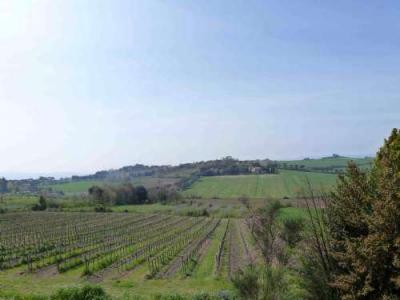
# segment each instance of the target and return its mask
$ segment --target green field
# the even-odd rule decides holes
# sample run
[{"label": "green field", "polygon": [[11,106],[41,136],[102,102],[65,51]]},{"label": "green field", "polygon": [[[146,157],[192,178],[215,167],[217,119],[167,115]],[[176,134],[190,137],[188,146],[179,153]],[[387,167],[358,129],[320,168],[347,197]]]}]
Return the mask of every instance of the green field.
[{"label": "green field", "polygon": [[325,168],[329,168],[332,170],[343,171],[347,166],[349,161],[352,161],[358,165],[362,169],[366,169],[370,167],[374,159],[370,157],[362,158],[336,157],[325,157],[327,158],[316,159],[296,160],[292,160],[278,161],[279,164],[285,164],[288,166],[294,165],[303,166],[307,169],[320,170]]},{"label": "green field", "polygon": [[[64,183],[54,184],[47,186],[47,187],[51,188],[55,191],[62,192],[68,194],[73,194],[86,193],[91,186],[96,185],[106,185],[104,184],[112,185],[121,184],[121,182],[109,182],[105,181],[85,180],[78,181],[73,181]],[[148,188],[150,187],[159,186],[167,184],[173,184],[178,180],[175,178],[162,177],[160,178],[147,176],[145,177],[138,177],[129,181],[134,185],[143,185]]]},{"label": "green field", "polygon": [[0,210],[2,209],[7,210],[14,211],[30,209],[34,204],[38,203],[38,197],[32,196],[24,196],[20,195],[22,196],[1,196],[0,199]]},{"label": "green field", "polygon": [[313,188],[318,189],[322,188],[328,190],[334,186],[336,182],[336,175],[312,172],[308,172],[281,170],[279,174],[275,175],[268,174],[258,175],[223,176],[203,177],[192,185],[192,187],[183,192],[186,197],[219,198],[237,198],[243,196],[251,198],[274,198],[278,199],[286,197],[294,198],[298,196],[306,186],[306,179],[308,178],[312,184]]},{"label": "green field", "polygon": [[102,185],[105,183],[101,181],[94,181],[91,180],[87,181],[76,181],[64,183],[56,184],[47,186],[51,188],[55,191],[57,191],[65,193],[78,193],[87,192],[89,188],[93,186],[94,185]]},{"label": "green field", "polygon": [[308,217],[309,216],[306,208],[286,207],[279,209],[279,218],[280,220],[295,219],[307,219]]}]

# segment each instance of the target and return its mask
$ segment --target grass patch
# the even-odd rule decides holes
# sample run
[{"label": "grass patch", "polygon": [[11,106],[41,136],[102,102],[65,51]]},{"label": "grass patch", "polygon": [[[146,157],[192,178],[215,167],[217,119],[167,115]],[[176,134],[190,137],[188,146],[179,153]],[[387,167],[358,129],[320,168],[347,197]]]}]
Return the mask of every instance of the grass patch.
[{"label": "grass patch", "polygon": [[289,219],[304,219],[308,218],[308,213],[306,208],[286,207],[279,209],[279,220],[283,221]]},{"label": "grass patch", "polygon": [[103,185],[106,183],[103,181],[96,181],[89,180],[85,181],[77,181],[62,183],[50,185],[48,187],[53,189],[55,191],[66,193],[84,193],[88,191],[88,189],[94,185]]}]

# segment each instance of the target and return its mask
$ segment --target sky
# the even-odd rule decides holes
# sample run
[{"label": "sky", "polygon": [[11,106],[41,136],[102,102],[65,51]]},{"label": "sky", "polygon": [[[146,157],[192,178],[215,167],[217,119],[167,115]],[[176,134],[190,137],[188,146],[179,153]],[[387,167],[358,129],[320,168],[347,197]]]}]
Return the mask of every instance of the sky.
[{"label": "sky", "polygon": [[326,156],[333,153],[361,156],[374,154],[393,128],[400,125],[400,2],[396,0],[379,1],[365,0],[312,1],[304,0],[222,0],[216,1],[162,0],[98,0],[40,1],[0,0],[0,175],[12,177],[21,174],[82,174],[139,163],[148,164],[172,164],[220,158],[229,155],[242,159],[289,159]]}]

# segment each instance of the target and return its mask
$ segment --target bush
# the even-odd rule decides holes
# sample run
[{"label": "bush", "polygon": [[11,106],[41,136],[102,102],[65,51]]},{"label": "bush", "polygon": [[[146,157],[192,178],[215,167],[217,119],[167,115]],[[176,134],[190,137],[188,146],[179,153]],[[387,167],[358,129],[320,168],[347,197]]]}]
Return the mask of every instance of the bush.
[{"label": "bush", "polygon": [[190,210],[186,212],[186,216],[197,217],[209,217],[209,213],[207,209],[203,208],[205,209],[196,209]]},{"label": "bush", "polygon": [[287,219],[283,221],[282,239],[286,242],[287,242],[290,247],[294,247],[302,238],[301,234],[303,230],[304,226],[304,219],[298,218],[296,219]]},{"label": "bush", "polygon": [[286,299],[285,295],[288,289],[283,270],[278,268],[274,268],[267,266],[264,271],[262,275],[262,299],[269,299],[273,300],[278,299]]},{"label": "bush", "polygon": [[157,295],[153,298],[156,300],[187,300],[188,298],[178,294],[172,294],[170,295]]},{"label": "bush", "polygon": [[261,268],[257,268],[251,265],[249,265],[244,271],[240,270],[233,278],[232,281],[239,294],[241,299],[264,299],[268,300],[283,299],[288,299],[288,283],[285,277],[284,269],[279,268],[275,268],[268,266]]},{"label": "bush", "polygon": [[238,291],[240,296],[244,299],[258,299],[259,289],[260,289],[259,276],[259,272],[252,264],[243,270],[239,270],[237,274],[236,273],[232,279],[234,286]]},{"label": "bush", "polygon": [[57,202],[53,200],[49,201],[48,200],[47,206],[48,208],[53,209],[60,209],[61,207],[60,203]]},{"label": "bush", "polygon": [[96,206],[94,209],[95,212],[106,212],[106,208],[103,206]]},{"label": "bush", "polygon": [[112,212],[112,210],[111,209],[104,206],[96,206],[94,209],[95,212],[103,213],[106,212]]},{"label": "bush", "polygon": [[55,294],[50,297],[51,300],[111,300],[111,299],[105,292],[101,287],[87,285],[82,288],[67,288],[58,290]]},{"label": "bush", "polygon": [[39,203],[35,204],[32,208],[33,211],[43,211],[47,209],[47,202],[45,197],[44,196],[40,196],[39,201]]},{"label": "bush", "polygon": [[21,300],[48,300],[48,297],[45,296],[35,295],[22,296],[17,294],[11,293],[0,293],[0,299],[4,299]]}]

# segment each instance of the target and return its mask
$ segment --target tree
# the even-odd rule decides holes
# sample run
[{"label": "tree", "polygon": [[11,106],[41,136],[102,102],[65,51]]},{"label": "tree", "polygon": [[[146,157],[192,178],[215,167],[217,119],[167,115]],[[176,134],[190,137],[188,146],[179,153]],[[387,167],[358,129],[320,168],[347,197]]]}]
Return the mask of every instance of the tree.
[{"label": "tree", "polygon": [[32,210],[37,211],[43,211],[47,209],[47,202],[45,197],[44,196],[40,196],[38,204],[35,204],[32,208]]},{"label": "tree", "polygon": [[258,241],[260,242],[261,249],[263,253],[264,258],[267,265],[271,264],[275,254],[275,246],[277,239],[279,231],[279,226],[277,220],[279,209],[283,207],[279,201],[273,201],[266,207],[260,210],[258,214],[254,218],[254,225],[253,229]]},{"label": "tree", "polygon": [[130,183],[126,183],[118,187],[114,187],[116,197],[115,202],[115,204],[119,205],[132,204],[136,204],[137,200],[136,191],[135,187]]},{"label": "tree", "polygon": [[0,178],[0,194],[2,193],[6,193],[8,191],[7,184],[7,180],[4,178]]},{"label": "tree", "polygon": [[140,186],[136,187],[136,192],[137,202],[138,204],[142,204],[146,202],[148,195],[147,189],[143,186]]},{"label": "tree", "polygon": [[394,129],[391,135],[384,143],[383,147],[379,150],[373,167],[370,173],[362,173],[353,162],[348,167],[346,174],[339,177],[339,183],[328,209],[329,219],[329,227],[331,238],[331,252],[337,266],[332,286],[336,287],[343,299],[393,299],[400,295],[400,130]]},{"label": "tree", "polygon": [[89,190],[88,189],[89,194],[97,205],[99,205],[103,207],[110,205],[112,205],[116,197],[115,193],[113,192],[111,188],[107,187],[92,186]]}]

